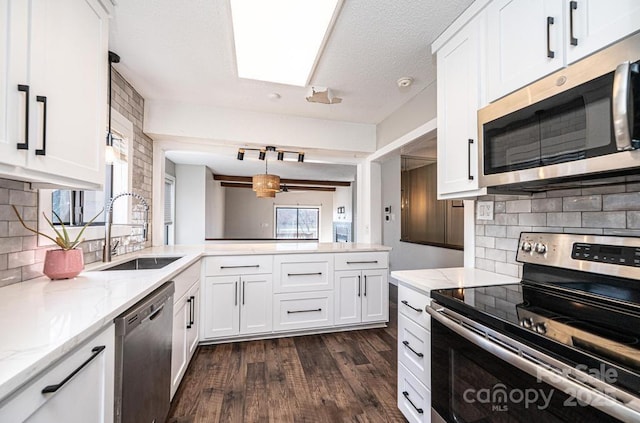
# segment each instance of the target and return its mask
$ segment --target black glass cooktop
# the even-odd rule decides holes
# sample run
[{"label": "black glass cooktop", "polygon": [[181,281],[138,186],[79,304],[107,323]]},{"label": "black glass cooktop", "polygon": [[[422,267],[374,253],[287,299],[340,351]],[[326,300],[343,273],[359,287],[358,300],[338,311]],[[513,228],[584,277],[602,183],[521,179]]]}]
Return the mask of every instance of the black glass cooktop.
[{"label": "black glass cooktop", "polygon": [[581,273],[579,282],[575,282],[577,274],[572,275],[564,269],[557,269],[551,274],[541,275],[538,268],[525,267],[526,278],[522,283],[468,288],[435,290],[431,292],[432,299],[446,307],[496,330],[572,364],[586,364],[595,368],[603,364],[617,368],[621,376],[621,384],[629,389],[640,390],[640,293],[640,282],[622,280],[599,276],[597,280],[589,280],[592,276]]}]

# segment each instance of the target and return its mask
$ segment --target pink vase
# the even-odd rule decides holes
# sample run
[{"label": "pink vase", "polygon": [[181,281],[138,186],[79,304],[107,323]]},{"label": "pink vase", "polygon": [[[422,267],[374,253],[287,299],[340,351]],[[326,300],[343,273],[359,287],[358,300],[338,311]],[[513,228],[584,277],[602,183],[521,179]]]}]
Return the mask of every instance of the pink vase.
[{"label": "pink vase", "polygon": [[49,250],[46,252],[43,271],[44,274],[53,280],[62,279],[68,279],[77,276],[84,268],[83,254],[82,250],[78,249],[66,250],[59,249],[55,250]]}]

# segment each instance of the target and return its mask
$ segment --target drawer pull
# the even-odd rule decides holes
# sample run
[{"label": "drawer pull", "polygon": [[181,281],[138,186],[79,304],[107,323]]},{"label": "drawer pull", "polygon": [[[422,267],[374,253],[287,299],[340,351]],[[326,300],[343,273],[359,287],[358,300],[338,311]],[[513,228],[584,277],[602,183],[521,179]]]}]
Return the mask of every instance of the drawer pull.
[{"label": "drawer pull", "polygon": [[406,391],[402,391],[403,395],[407,400],[419,414],[423,414],[424,412],[425,411],[421,408],[416,407],[416,406],[411,400],[409,397],[409,393]]},{"label": "drawer pull", "polygon": [[258,268],[261,266],[259,265],[236,265],[232,266],[220,266],[220,269],[231,269],[248,268]]},{"label": "drawer pull", "polygon": [[378,260],[373,260],[371,261],[348,261],[345,263],[350,265],[353,264],[377,264],[378,262]]},{"label": "drawer pull", "polygon": [[35,149],[35,155],[39,155],[44,156],[46,155],[46,141],[47,119],[47,96],[36,96],[36,102],[43,103],[43,111],[42,134],[42,149]]},{"label": "drawer pull", "polygon": [[409,342],[405,340],[406,341],[403,341],[404,346],[406,347],[417,356],[421,358],[424,357],[424,354],[416,351],[410,346]]},{"label": "drawer pull", "polygon": [[23,143],[17,143],[17,149],[22,150],[28,150],[29,146],[29,107],[30,93],[30,89],[29,85],[24,85],[20,84],[18,87],[18,91],[25,93],[25,123],[24,134],[25,138]]},{"label": "drawer pull", "polygon": [[404,300],[402,300],[401,303],[417,312],[422,312],[423,310],[419,308],[417,308],[409,304],[408,301]]},{"label": "drawer pull", "polygon": [[192,316],[192,298],[194,297],[190,297],[187,299],[187,303],[189,307],[189,317],[188,322],[186,328],[191,330],[193,321]]},{"label": "drawer pull", "polygon": [[44,394],[50,393],[54,393],[57,391],[71,379],[100,354],[107,347],[103,345],[92,348],[92,354],[89,358],[58,384],[49,385],[42,389],[41,393]]},{"label": "drawer pull", "polygon": [[317,272],[313,273],[288,273],[288,275],[289,277],[294,276],[309,276],[322,275],[322,272]]},{"label": "drawer pull", "polygon": [[320,308],[317,309],[299,310],[294,310],[292,311],[288,310],[287,313],[288,314],[302,313],[313,312],[319,312],[323,310]]}]

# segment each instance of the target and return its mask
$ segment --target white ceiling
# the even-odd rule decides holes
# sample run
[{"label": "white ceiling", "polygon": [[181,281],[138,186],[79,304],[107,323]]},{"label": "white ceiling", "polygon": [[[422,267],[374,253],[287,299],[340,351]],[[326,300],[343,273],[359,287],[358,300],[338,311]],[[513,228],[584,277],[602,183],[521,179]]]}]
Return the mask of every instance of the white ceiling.
[{"label": "white ceiling", "polygon": [[[436,74],[430,44],[473,0],[345,0],[311,81],[312,85],[330,87],[336,96],[344,98],[341,104],[328,105],[307,103],[305,99],[308,89],[265,82],[239,79],[236,73],[229,0],[158,0],[150,1],[118,0],[110,30],[110,49],[121,56],[121,63],[114,66],[147,99],[165,100],[211,105],[230,108],[372,124],[378,123],[434,81]],[[399,90],[396,79],[409,75],[415,79],[413,86]],[[267,97],[274,91],[282,97],[274,102]]]}]

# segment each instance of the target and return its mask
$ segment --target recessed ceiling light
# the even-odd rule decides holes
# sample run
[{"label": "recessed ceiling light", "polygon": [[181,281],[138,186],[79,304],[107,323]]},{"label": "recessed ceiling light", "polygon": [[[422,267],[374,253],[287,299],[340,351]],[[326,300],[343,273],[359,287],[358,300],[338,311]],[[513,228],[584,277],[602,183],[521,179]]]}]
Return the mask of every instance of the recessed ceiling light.
[{"label": "recessed ceiling light", "polygon": [[238,73],[239,77],[299,86],[306,86],[326,37],[334,20],[342,0],[269,0],[230,0]]},{"label": "recessed ceiling light", "polygon": [[405,88],[411,86],[413,82],[414,81],[412,77],[402,77],[397,80],[397,84],[399,88]]}]

